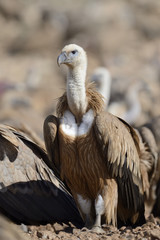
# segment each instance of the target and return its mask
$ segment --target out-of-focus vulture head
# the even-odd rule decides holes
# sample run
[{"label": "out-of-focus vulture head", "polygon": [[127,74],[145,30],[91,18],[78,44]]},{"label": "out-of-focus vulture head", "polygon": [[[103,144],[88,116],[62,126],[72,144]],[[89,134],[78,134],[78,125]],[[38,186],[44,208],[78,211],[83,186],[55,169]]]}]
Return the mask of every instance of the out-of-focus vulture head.
[{"label": "out-of-focus vulture head", "polygon": [[104,67],[99,67],[95,69],[91,77],[90,81],[94,83],[96,88],[98,92],[100,92],[103,97],[104,97],[106,108],[108,108],[108,104],[110,99],[111,83],[112,79],[111,80],[111,75],[108,69]]}]

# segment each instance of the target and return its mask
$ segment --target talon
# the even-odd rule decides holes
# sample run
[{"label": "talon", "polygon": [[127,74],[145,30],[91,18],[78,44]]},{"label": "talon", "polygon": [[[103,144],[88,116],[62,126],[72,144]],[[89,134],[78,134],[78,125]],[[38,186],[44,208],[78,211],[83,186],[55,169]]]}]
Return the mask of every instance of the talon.
[{"label": "talon", "polygon": [[87,227],[84,227],[80,230],[81,232],[88,231],[88,228]]},{"label": "talon", "polygon": [[102,234],[107,233],[99,226],[95,226],[89,231],[95,232],[93,233],[98,233]]}]

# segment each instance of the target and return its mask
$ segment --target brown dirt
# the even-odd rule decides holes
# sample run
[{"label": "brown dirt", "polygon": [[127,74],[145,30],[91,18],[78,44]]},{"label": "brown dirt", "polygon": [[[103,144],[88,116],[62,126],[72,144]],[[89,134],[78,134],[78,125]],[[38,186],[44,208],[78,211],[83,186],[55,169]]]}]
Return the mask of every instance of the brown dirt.
[{"label": "brown dirt", "polygon": [[85,240],[92,240],[105,239],[109,240],[114,239],[112,240],[121,239],[135,239],[139,240],[141,239],[146,240],[144,239],[153,240],[160,239],[160,221],[152,218],[152,220],[141,226],[134,228],[130,227],[126,227],[124,226],[119,229],[116,228],[112,226],[107,226],[103,225],[103,229],[105,233],[96,233],[86,229],[77,229],[71,224],[60,224],[56,223],[52,225],[50,224],[49,224],[45,226],[38,226],[40,227],[30,226],[28,228],[28,233],[26,233],[26,235],[32,237],[30,238],[34,240],[43,239],[56,240],[60,239]]}]

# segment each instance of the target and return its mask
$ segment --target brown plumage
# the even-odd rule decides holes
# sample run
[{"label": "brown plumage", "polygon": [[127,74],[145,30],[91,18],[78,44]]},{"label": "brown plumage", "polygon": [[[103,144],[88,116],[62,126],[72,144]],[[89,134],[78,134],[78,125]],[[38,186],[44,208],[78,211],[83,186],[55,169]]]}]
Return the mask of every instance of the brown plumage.
[{"label": "brown plumage", "polygon": [[38,224],[51,223],[57,221],[62,222],[66,222],[70,221],[79,226],[83,224],[80,216],[72,196],[67,190],[64,184],[58,178],[56,172],[52,170],[56,168],[49,160],[44,150],[34,142],[23,132],[12,127],[0,124],[0,172],[1,170],[0,179],[0,211],[17,223],[34,224]]},{"label": "brown plumage", "polygon": [[[158,159],[157,160],[157,166],[154,170],[152,175],[153,175],[151,180],[150,187],[150,193],[149,198],[147,204],[149,205],[150,209],[154,215],[155,216],[160,216],[160,116],[158,116],[150,120],[150,122],[149,122],[144,125],[146,129],[148,127],[153,134],[157,144]],[[156,153],[155,147],[154,146],[153,141],[152,142],[149,146],[150,146],[150,149],[152,149],[152,155],[155,155]]]},{"label": "brown plumage", "polygon": [[138,130],[136,130],[139,137],[139,143],[141,150],[140,158],[141,160],[141,171],[143,176],[142,181],[143,179],[143,185],[146,189],[145,193],[145,216],[148,217],[151,213],[156,198],[155,193],[155,192],[158,179],[157,173],[159,176],[158,169],[158,149],[156,141],[154,135],[150,129],[144,125],[144,126],[139,127]]},{"label": "brown plumage", "polygon": [[[92,109],[93,109],[94,113],[97,114],[101,112],[104,108],[103,96],[100,93],[96,92],[95,93],[95,88],[94,83],[86,83],[86,94],[88,99],[88,103],[87,110]],[[58,103],[57,104],[56,111],[57,115],[59,118],[62,117],[64,112],[69,108],[67,100],[67,93],[65,92],[59,99]]]},{"label": "brown plumage", "polygon": [[65,94],[61,97],[57,106],[57,117],[51,115],[47,117],[44,123],[44,138],[50,161],[54,161],[60,172],[62,178],[68,185],[71,190],[87,226],[91,226],[99,230],[101,223],[101,216],[105,214],[106,223],[115,225],[119,222],[136,224],[144,221],[144,196],[148,189],[150,184],[144,184],[145,180],[148,179],[148,172],[143,177],[142,172],[147,171],[144,167],[142,152],[143,142],[140,143],[140,137],[135,130],[122,120],[117,118],[111,114],[103,111],[103,103],[102,96],[94,90],[94,88],[86,84],[86,72],[87,60],[86,55],[83,49],[76,45],[72,44],[65,47],[58,58],[58,64],[66,64],[68,68],[67,83],[67,89]]}]

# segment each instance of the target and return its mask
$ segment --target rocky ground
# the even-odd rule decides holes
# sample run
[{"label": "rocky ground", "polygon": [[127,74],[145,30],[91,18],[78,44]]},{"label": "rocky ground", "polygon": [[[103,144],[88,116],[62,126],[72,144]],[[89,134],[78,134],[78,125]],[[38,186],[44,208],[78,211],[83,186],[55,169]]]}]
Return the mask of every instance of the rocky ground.
[{"label": "rocky ground", "polygon": [[12,223],[10,223],[1,217],[0,218],[0,239],[3,240],[37,240],[41,239],[56,240],[60,239],[69,240],[69,239],[74,240],[99,240],[97,239],[117,240],[134,239],[139,240],[143,239],[144,240],[156,240],[160,239],[160,219],[156,219],[152,217],[152,218],[148,220],[146,224],[135,228],[122,226],[122,227],[118,229],[112,226],[108,226],[102,225],[104,233],[96,233],[92,231],[85,228],[81,229],[78,229],[70,223],[66,224],[59,224],[57,223],[53,224],[49,224],[42,226],[28,226],[24,225],[18,226]]},{"label": "rocky ground", "polygon": [[[63,93],[65,86],[64,73],[65,75],[65,69],[60,70],[57,66],[56,61],[58,55],[65,44],[70,43],[76,43],[81,45],[87,51],[89,60],[88,65],[88,78],[90,77],[94,69],[99,66],[105,66],[110,70],[112,77],[112,86],[111,101],[115,100],[117,95],[125,95],[128,90],[129,86],[142,82],[144,88],[139,94],[139,98],[142,108],[141,114],[134,125],[140,125],[160,114],[160,23],[159,19],[160,13],[160,0],[133,0],[135,1],[123,0],[116,1],[112,0],[88,1],[83,0],[79,1],[67,0],[34,0],[30,1],[20,0],[0,0],[0,110],[0,122],[16,125],[21,123],[25,124],[35,131],[38,135],[42,137],[42,127],[44,119],[48,114],[55,112],[57,99]],[[32,226],[24,227],[27,236],[34,240],[41,239],[160,239],[160,233],[159,220],[153,219],[142,226],[134,229],[123,227],[119,229],[104,226],[105,234],[101,235],[87,231],[83,231],[75,228],[71,225],[61,225],[57,223],[53,225],[41,226]]]},{"label": "rocky ground", "polygon": [[86,229],[86,228],[81,229],[77,229],[71,224],[60,224],[56,223],[52,225],[50,224],[49,224],[45,226],[39,226],[37,227],[33,226],[29,226],[25,228],[26,234],[25,232],[25,236],[30,238],[34,240],[43,239],[55,240],[62,239],[67,240],[65,239],[78,240],[95,240],[102,239],[113,240],[120,239],[118,240],[129,239],[134,239],[141,240],[139,239],[147,240],[145,239],[152,240],[160,239],[160,220],[152,218],[152,219],[147,221],[147,223],[141,226],[135,227],[137,228],[126,227],[124,226],[119,229],[116,228],[112,226],[107,226],[103,225],[103,227],[104,233],[96,233]]}]

